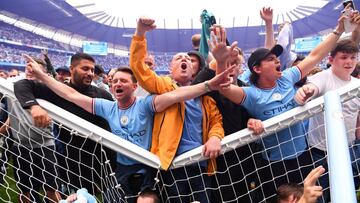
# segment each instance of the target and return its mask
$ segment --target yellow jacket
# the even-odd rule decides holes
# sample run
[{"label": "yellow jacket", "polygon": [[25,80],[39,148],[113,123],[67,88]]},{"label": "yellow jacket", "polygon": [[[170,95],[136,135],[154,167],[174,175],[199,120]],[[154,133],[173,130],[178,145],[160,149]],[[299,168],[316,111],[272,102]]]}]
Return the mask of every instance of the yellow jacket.
[{"label": "yellow jacket", "polygon": [[[183,127],[185,111],[185,106],[184,102],[181,102],[168,107],[165,111],[156,113],[154,117],[151,152],[157,155],[160,159],[162,168],[167,170],[175,156],[181,138]],[[151,94],[160,94],[174,90],[178,87],[174,81],[170,77],[164,76],[159,76],[146,65],[145,65],[144,61],[147,51],[146,39],[143,37],[134,36],[131,43],[130,50],[130,66],[140,86],[142,87]],[[215,101],[211,97],[205,96],[201,96],[203,120],[202,118],[203,142],[204,143],[212,136],[218,136],[221,140],[224,136],[224,131],[222,127],[222,118],[220,113],[217,108]],[[208,172],[212,173],[216,168],[216,162],[214,158],[208,162]]]}]

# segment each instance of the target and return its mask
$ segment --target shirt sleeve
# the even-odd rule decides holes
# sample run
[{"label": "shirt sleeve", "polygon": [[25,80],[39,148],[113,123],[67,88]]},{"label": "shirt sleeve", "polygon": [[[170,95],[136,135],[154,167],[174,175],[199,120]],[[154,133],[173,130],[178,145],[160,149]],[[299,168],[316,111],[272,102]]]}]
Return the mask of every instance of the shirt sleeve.
[{"label": "shirt sleeve", "polygon": [[156,108],[155,110],[154,103],[154,98],[157,96],[155,95],[148,95],[150,96],[146,96],[142,101],[144,106],[143,110],[144,108],[144,112],[145,114],[147,113],[151,113],[149,114],[154,115]]},{"label": "shirt sleeve", "polygon": [[116,105],[116,103],[115,102],[100,98],[93,98],[93,114],[100,116],[104,118],[108,118],[106,117],[110,114],[111,110],[112,109],[114,104]]},{"label": "shirt sleeve", "polygon": [[251,99],[254,95],[255,91],[254,88],[248,87],[243,87],[243,90],[245,94],[244,98],[241,104],[241,105],[245,107],[246,109],[251,108],[252,104],[252,99]]},{"label": "shirt sleeve", "polygon": [[317,95],[323,95],[326,87],[325,86],[325,81],[327,78],[325,75],[326,71],[322,71],[322,72],[316,74],[310,77],[308,77],[308,83],[311,83],[317,87]]},{"label": "shirt sleeve", "polygon": [[38,105],[35,95],[35,85],[34,81],[24,79],[24,80],[17,81],[14,85],[14,92],[16,97],[24,109],[27,109],[34,105]]},{"label": "shirt sleeve", "polygon": [[301,73],[299,68],[295,66],[292,67],[287,69],[283,71],[283,74],[281,80],[288,80],[291,84],[292,85],[293,85],[301,79]]}]

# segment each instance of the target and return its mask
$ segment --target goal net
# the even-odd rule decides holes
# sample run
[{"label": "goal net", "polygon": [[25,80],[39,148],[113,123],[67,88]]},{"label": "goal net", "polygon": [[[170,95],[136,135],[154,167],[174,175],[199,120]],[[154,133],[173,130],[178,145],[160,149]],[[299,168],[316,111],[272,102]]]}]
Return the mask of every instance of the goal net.
[{"label": "goal net", "polygon": [[57,192],[64,200],[70,194],[82,188],[86,188],[90,194],[94,195],[98,202],[127,202],[127,198],[124,194],[122,187],[116,180],[115,167],[110,161],[109,150],[121,153],[138,161],[154,168],[159,168],[160,164],[158,158],[149,152],[109,132],[86,121],[77,116],[43,100],[38,100],[39,104],[46,110],[52,119],[50,127],[40,128],[35,127],[29,112],[21,108],[13,93],[13,84],[1,79],[0,84],[1,99],[0,117],[6,113],[9,120],[7,125],[6,119],[1,120],[0,126],[9,125],[1,132],[0,152],[1,156],[0,165],[0,202],[17,202],[21,198],[30,202],[56,202],[53,193]]},{"label": "goal net", "polygon": [[[304,106],[293,109],[263,122],[266,131],[260,136],[253,135],[251,131],[245,129],[227,136],[222,141],[222,155],[217,159],[218,171],[214,174],[209,174],[204,168],[204,157],[201,156],[202,147],[200,147],[176,157],[172,165],[173,169],[169,172],[161,174],[159,187],[162,195],[162,202],[190,202],[194,201],[205,202],[276,202],[277,194],[277,190],[280,186],[288,188],[301,184],[309,172],[318,165],[322,165],[327,169],[325,165],[328,159],[340,163],[333,157],[329,157],[325,151],[322,159],[318,159],[319,145],[327,145],[321,141],[317,145],[309,146],[303,153],[296,157],[290,158],[285,156],[281,159],[268,161],[263,158],[265,152],[261,146],[264,142],[264,138],[271,136],[276,137],[278,144],[272,147],[275,148],[286,143],[292,143],[296,148],[296,139],[300,139],[307,136],[318,128],[324,128],[324,125],[317,125],[315,129],[309,129],[306,134],[298,136],[292,136],[292,140],[283,140],[278,133],[284,129],[292,133],[289,127],[299,122],[302,128],[308,129],[308,119],[324,112],[324,98],[320,97],[310,102]],[[350,143],[348,153],[350,152],[352,165],[342,166],[344,173],[348,167],[354,172],[350,175],[355,179],[355,188],[359,187],[359,141],[355,140]],[[337,91],[341,96],[341,101],[344,105],[351,99],[360,95],[359,83],[355,85],[345,87]],[[318,180],[325,180],[324,194],[329,194],[329,172],[327,170]],[[349,129],[347,133],[355,136],[355,129]],[[353,110],[359,112],[359,106]],[[353,191],[347,191],[348,193],[356,193]],[[323,196],[325,202],[329,200]],[[303,189],[299,187],[300,193]]]},{"label": "goal net", "polygon": [[[0,104],[0,117],[2,112],[8,113],[9,117],[17,121],[17,125],[10,125],[6,132],[1,134],[0,150],[2,157],[0,161],[1,166],[0,175],[0,202],[17,202],[22,190],[30,192],[29,200],[39,202],[51,201],[47,192],[52,190],[57,191],[65,198],[69,194],[83,187],[96,197],[98,202],[128,202],[128,197],[124,197],[122,186],[118,184],[106,150],[110,149],[157,169],[156,182],[154,186],[158,192],[161,202],[269,202],[276,198],[276,189],[285,183],[301,184],[310,170],[314,168],[320,161],[314,157],[315,146],[309,148],[301,155],[294,158],[285,157],[279,160],[268,161],[263,159],[265,151],[261,147],[266,136],[277,136],[281,130],[286,129],[298,122],[303,128],[307,128],[307,119],[320,114],[324,111],[324,99],[321,97],[310,102],[303,107],[296,108],[263,122],[266,131],[260,136],[253,135],[251,131],[245,129],[225,137],[222,141],[222,154],[217,160],[217,166],[218,170],[214,173],[209,173],[206,169],[208,162],[202,155],[202,147],[197,148],[176,157],[173,162],[170,170],[166,171],[161,169],[159,159],[153,154],[64,110],[43,100],[39,100],[40,105],[47,111],[52,119],[52,129],[40,129],[35,127],[27,116],[28,112]],[[353,169],[356,189],[359,185],[358,177],[360,165],[360,147],[356,139],[349,148],[352,166],[341,166]],[[12,85],[0,80],[1,101],[8,101],[15,106],[17,102],[13,94]],[[338,91],[341,96],[341,101],[344,102],[360,95],[359,86],[352,86]],[[68,132],[70,140],[81,138],[82,144],[73,146],[69,140],[58,139],[58,134],[64,131]],[[293,136],[292,140],[283,141],[278,137],[279,145],[299,139],[308,135]],[[40,135],[41,139],[33,139],[27,135],[33,131]],[[55,142],[47,142],[44,138],[52,138]],[[332,159],[325,153],[323,160]],[[91,141],[92,151],[86,144]],[[326,172],[322,177],[328,178]],[[323,191],[329,190],[329,185]],[[21,125],[28,128],[21,129]],[[319,124],[318,128],[324,127]],[[1,121],[1,125],[6,121]]]}]

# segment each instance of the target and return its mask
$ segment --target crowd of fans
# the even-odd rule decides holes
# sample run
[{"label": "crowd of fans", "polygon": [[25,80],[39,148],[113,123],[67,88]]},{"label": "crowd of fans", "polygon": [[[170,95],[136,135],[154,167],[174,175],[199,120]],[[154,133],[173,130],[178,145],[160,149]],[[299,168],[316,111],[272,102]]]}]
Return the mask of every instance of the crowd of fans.
[{"label": "crowd of fans", "polygon": [[[339,39],[345,29],[343,16],[339,18],[337,28],[306,57],[300,56],[290,50],[292,33],[291,23],[285,22],[276,40],[272,28],[272,8],[263,8],[259,13],[265,22],[266,32],[265,48],[259,48],[246,56],[235,42],[228,46],[224,26],[214,25],[210,28],[211,37],[209,54],[206,58],[195,47],[187,53],[178,53],[174,55],[151,55],[146,48],[146,33],[155,29],[155,21],[150,18],[139,18],[136,30],[131,42],[129,58],[112,55],[92,57],[83,53],[72,54],[70,64],[74,71],[69,72],[67,63],[69,54],[51,51],[39,53],[37,49],[1,43],[0,62],[26,64],[26,79],[15,83],[14,90],[22,108],[30,108],[36,126],[49,127],[50,120],[35,100],[35,95],[54,103],[100,126],[101,122],[95,115],[107,121],[110,126],[101,126],[118,136],[154,153],[161,161],[160,182],[164,194],[160,197],[162,201],[187,202],[195,201],[206,202],[219,202],[236,200],[240,202],[251,202],[272,201],[285,202],[290,199],[304,203],[314,203],[321,195],[320,202],[330,202],[328,171],[324,133],[323,119],[316,120],[318,116],[293,124],[287,128],[221,155],[221,139],[246,127],[256,135],[263,133],[262,122],[304,104],[310,99],[323,95],[327,91],[358,82],[358,75],[350,76],[353,71],[358,73],[357,58],[360,35],[360,14],[354,11],[351,21],[356,25],[351,39]],[[104,152],[111,157],[110,161],[126,197],[138,202],[159,202],[159,191],[154,191],[155,170],[121,154],[116,155],[110,150]],[[83,140],[78,136],[67,134],[59,138],[67,147],[75,145],[75,149],[65,149],[64,155],[74,161],[66,172],[71,171],[74,178],[64,175],[67,182],[76,187],[85,186],[92,194],[96,193],[95,184],[101,177],[93,178],[85,168],[75,168],[79,162],[85,166],[92,157],[76,160],[75,155],[95,148],[96,143],[90,143],[88,147],[82,148]],[[345,105],[349,148],[352,152],[353,172],[359,174],[357,169],[360,151],[355,144],[360,138],[360,132],[356,130],[360,122],[360,98],[355,98]],[[209,160],[176,168],[170,167],[175,157],[203,145],[203,156]],[[50,199],[58,200],[56,185],[51,185],[52,189],[46,192]],[[39,108],[36,113],[42,112],[45,119],[34,118],[32,107]],[[243,72],[246,63],[249,73],[245,82],[239,79]],[[157,69],[171,71],[168,76],[160,76],[155,73]],[[32,186],[26,181],[27,187],[21,188],[25,197]],[[92,181],[86,183],[76,178],[81,174]],[[317,67],[329,62],[332,68],[325,70]],[[95,150],[93,155],[102,160],[103,152]],[[296,191],[276,197],[276,191],[279,187],[278,194],[288,190]],[[46,62],[23,55],[24,54],[45,58]],[[0,69],[0,75],[7,78],[11,74]],[[55,148],[54,138],[50,136],[48,144]],[[298,185],[304,183],[304,188],[294,187],[288,182]],[[24,131],[35,138],[42,135]],[[360,181],[357,174],[354,178],[359,187]],[[19,149],[28,150],[28,146],[22,145]],[[45,178],[53,181],[55,175],[50,176]],[[136,188],[131,180],[137,180]],[[26,152],[16,156],[27,156]],[[324,58],[330,53],[329,61]],[[140,94],[138,85],[143,88]],[[25,173],[20,179],[24,182]],[[64,77],[58,77],[61,71]],[[34,145],[41,149],[43,145]],[[78,152],[79,147],[84,151]]]},{"label": "crowd of fans", "polygon": [[[23,45],[13,44],[6,42],[0,42],[0,63],[3,62],[17,64],[24,64],[25,62],[22,56],[25,53],[32,56],[38,57],[41,53],[41,49],[32,47],[33,46],[37,46],[42,47],[49,50],[49,57],[55,67],[69,66],[69,55],[74,52],[82,51],[78,48],[70,47],[70,46],[35,34],[5,23],[0,21],[0,39],[6,40],[22,44]],[[94,56],[96,61],[103,66],[106,71],[110,70],[112,68],[129,65],[129,56],[117,56],[113,54],[109,54],[105,56]],[[156,70],[163,71],[167,71],[172,55],[167,55],[163,54],[159,55],[155,54],[155,59],[157,63]],[[63,50],[64,52],[54,51],[56,50]]]},{"label": "crowd of fans", "polygon": [[24,45],[37,46],[51,49],[66,50],[74,52],[79,51],[79,49],[64,44],[53,40],[48,38],[43,37],[34,33],[18,28],[12,25],[10,25],[4,22],[0,21],[0,39],[2,39],[12,41],[23,44]]}]

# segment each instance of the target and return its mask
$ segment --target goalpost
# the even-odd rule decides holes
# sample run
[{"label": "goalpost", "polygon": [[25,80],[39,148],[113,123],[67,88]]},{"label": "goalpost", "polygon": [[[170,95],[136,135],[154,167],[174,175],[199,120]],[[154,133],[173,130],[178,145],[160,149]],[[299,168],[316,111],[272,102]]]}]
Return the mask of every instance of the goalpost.
[{"label": "goalpost", "polygon": [[[0,184],[0,202],[10,202],[17,201],[17,197],[21,195],[19,189],[28,186],[23,184],[25,178],[23,177],[34,179],[31,183],[41,182],[40,190],[35,190],[32,188],[27,188],[31,195],[31,201],[42,201],[49,200],[44,194],[49,188],[53,190],[58,190],[64,198],[71,192],[76,192],[78,188],[70,184],[76,191],[62,191],[69,189],[66,184],[66,179],[70,177],[74,177],[78,176],[80,182],[87,181],[91,182],[96,186],[92,192],[88,187],[89,192],[95,194],[99,202],[125,202],[123,195],[122,186],[117,183],[115,174],[110,165],[108,158],[104,152],[103,147],[109,148],[117,152],[134,159],[153,168],[160,168],[160,161],[156,156],[148,151],[117,136],[93,124],[44,100],[37,100],[40,105],[47,111],[52,120],[52,126],[57,125],[59,131],[63,130],[68,131],[72,135],[95,141],[105,155],[98,159],[91,151],[87,151],[81,147],[78,150],[79,155],[84,154],[91,158],[90,165],[78,162],[76,168],[84,167],[91,174],[93,178],[89,180],[84,180],[81,174],[77,174],[67,167],[70,161],[75,162],[63,154],[47,146],[41,146],[39,151],[31,146],[26,147],[27,151],[35,156],[44,156],[44,153],[52,154],[56,157],[55,161],[42,158],[40,163],[33,160],[26,160],[16,153],[13,152],[20,147],[25,147],[19,141],[18,137],[27,137],[31,139],[26,133],[17,132],[18,126],[10,126],[7,132],[11,131],[12,136],[8,133],[0,134],[4,142],[0,147],[0,151],[4,158],[0,163],[6,170],[0,172],[1,177]],[[0,110],[8,113],[10,117],[16,119],[20,125],[28,127],[28,131],[35,131],[45,137],[54,136],[54,141],[60,142],[60,144],[67,145],[67,143],[61,143],[54,135],[32,125],[28,118],[20,115],[29,113],[23,110],[20,114],[14,107],[10,110],[2,108]],[[13,92],[13,84],[3,79],[0,79],[0,91],[3,95],[1,100],[6,99],[14,105],[19,105]],[[56,169],[54,174],[48,174],[47,169],[40,166],[46,162],[51,162]],[[50,176],[55,177],[56,182],[55,186],[49,185],[42,178]],[[41,145],[41,139],[39,140],[27,140],[31,143]],[[24,164],[28,164],[30,168],[26,170],[20,164]],[[65,170],[65,175],[60,177],[59,170]],[[19,176],[21,181],[14,177],[15,174],[24,174]],[[14,143],[13,147],[6,145],[9,141]],[[100,177],[100,182],[95,182],[96,177]],[[60,159],[64,160],[64,163],[58,163]],[[41,173],[40,178],[35,173]],[[65,150],[69,147],[73,146],[65,146]],[[21,160],[18,164],[14,164]]]},{"label": "goalpost", "polygon": [[[107,147],[147,165],[158,169],[157,181],[155,186],[159,192],[162,202],[175,202],[178,198],[192,201],[196,201],[197,195],[204,193],[209,202],[215,202],[214,196],[218,196],[218,202],[265,202],[269,199],[265,198],[262,186],[272,184],[272,180],[261,182],[260,171],[268,166],[259,165],[256,160],[263,152],[257,148],[256,142],[261,142],[262,138],[275,133],[298,122],[304,122],[308,118],[324,111],[324,98],[320,97],[301,107],[296,108],[263,122],[266,131],[260,136],[254,135],[247,129],[226,136],[222,141],[221,159],[227,168],[210,175],[205,171],[195,176],[191,176],[191,172],[184,167],[192,165],[195,170],[199,169],[205,158],[201,155],[202,147],[197,148],[176,157],[171,165],[173,169],[177,168],[182,170],[184,178],[171,174],[174,179],[172,184],[163,183],[159,160],[155,155],[100,128],[46,101],[39,100],[40,105],[48,112],[54,124],[58,124],[60,129],[69,131],[74,135],[95,141],[102,147]],[[96,171],[93,166],[85,166],[91,171],[102,178],[101,182],[97,184],[97,193],[96,197],[99,202],[126,202],[126,199],[121,199],[123,191],[116,181],[114,171],[110,170],[108,160],[101,160],[93,159],[94,165],[101,165],[101,171]],[[0,183],[0,202],[6,202],[18,201],[10,196],[20,196],[19,183],[14,177],[12,173],[20,170],[14,164],[12,159],[17,158],[10,148],[5,145],[1,145],[0,150],[5,156],[4,162],[0,163],[8,168],[5,172],[0,171],[0,175],[5,175],[4,181]],[[360,85],[343,88],[338,90],[342,103],[352,98],[360,96]],[[0,79],[0,92],[4,95],[2,99],[6,97],[15,100],[11,83]],[[172,196],[168,193],[169,186],[180,192],[185,186],[189,193]],[[296,172],[298,168],[287,170],[281,177],[287,179],[287,174]],[[16,140],[6,135],[1,135],[4,141],[11,140],[16,144]],[[43,192],[31,191],[37,196],[44,200]],[[212,184],[206,184],[204,178],[209,175],[211,176]],[[353,168],[360,166],[360,161],[357,157],[353,163]],[[53,149],[53,153],[65,159],[68,158]],[[276,179],[276,171],[270,171],[269,175]],[[67,168],[54,162],[55,166],[59,168]],[[202,187],[192,188],[193,182]],[[61,178],[55,174],[57,182],[61,182]],[[57,184],[55,189],[61,190],[61,184]],[[31,164],[38,164],[27,160]],[[308,167],[313,167],[311,162]],[[45,190],[44,185],[40,189]],[[349,195],[354,191],[348,191]],[[9,114],[14,113],[9,110]],[[330,156],[326,158],[332,160]],[[276,162],[281,164],[281,160]],[[32,177],[32,173],[27,175]],[[302,175],[301,180],[305,179]]]},{"label": "goalpost", "polygon": [[[304,106],[293,109],[263,122],[266,131],[260,136],[253,135],[251,131],[245,129],[227,136],[222,141],[222,153],[226,162],[227,170],[223,172],[217,172],[213,177],[213,181],[217,183],[225,182],[220,179],[227,175],[230,181],[222,184],[215,184],[215,187],[209,187],[204,190],[212,191],[212,195],[218,190],[221,191],[218,198],[220,202],[266,202],[270,199],[264,197],[263,185],[268,184],[277,177],[272,176],[277,171],[271,171],[272,180],[268,182],[260,182],[261,177],[259,173],[265,166],[260,166],[256,164],[256,156],[262,153],[253,147],[254,142],[258,141],[267,136],[273,134],[298,122],[302,122],[311,117],[324,111],[324,97],[320,97],[311,101]],[[176,157],[172,164],[172,168],[183,168],[189,165],[195,165],[199,166],[200,161],[205,160],[201,153],[203,146],[201,146]],[[360,84],[347,86],[336,91],[341,96],[340,101],[343,103],[355,97],[360,97]],[[359,156],[358,152],[352,152],[355,156],[352,165],[341,165],[341,173],[354,169],[354,174],[348,174],[355,178],[359,178]],[[226,159],[226,154],[230,152],[235,152],[235,156],[230,157],[235,160]],[[246,168],[249,163],[253,165],[253,171],[246,173]],[[246,149],[250,149],[250,154],[246,157],[241,157],[241,152],[247,153]],[[326,157],[337,164],[338,161],[336,157],[326,156]],[[241,175],[237,177],[234,176],[232,169],[236,169]],[[351,150],[356,150],[358,144],[356,142],[351,146]],[[165,192],[167,187],[172,187],[169,185],[162,185],[161,189]],[[345,157],[345,155],[340,153],[335,147],[335,154]],[[341,194],[351,196],[355,191],[347,191],[347,193]],[[213,196],[208,196],[209,202],[214,202]],[[189,198],[193,198],[192,195],[199,191],[191,191]],[[223,196],[221,189],[227,189],[227,193]],[[175,185],[184,180],[174,180]],[[293,172],[297,169],[291,169],[285,173]],[[309,167],[314,168],[312,159]],[[343,174],[339,175],[331,174],[334,176],[343,177]],[[237,151],[237,149],[245,149],[244,151]],[[179,198],[177,197],[166,197],[167,199],[172,198]],[[305,176],[300,178],[303,182]],[[187,177],[187,179],[195,178],[197,177]],[[244,192],[244,187],[246,191]]]}]

